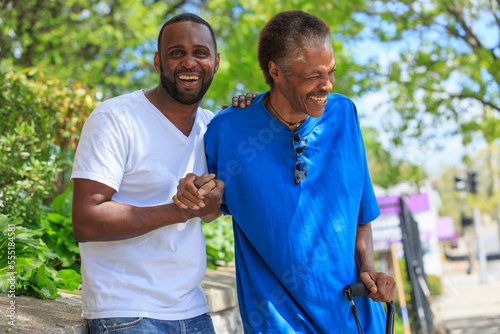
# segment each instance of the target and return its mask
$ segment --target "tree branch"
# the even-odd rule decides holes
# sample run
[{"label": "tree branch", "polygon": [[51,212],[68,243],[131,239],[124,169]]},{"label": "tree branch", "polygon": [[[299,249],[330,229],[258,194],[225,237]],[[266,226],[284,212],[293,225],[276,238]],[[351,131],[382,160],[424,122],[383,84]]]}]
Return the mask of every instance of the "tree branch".
[{"label": "tree branch", "polygon": [[499,112],[500,112],[500,106],[497,106],[490,102],[485,101],[479,97],[471,94],[461,93],[453,94],[455,93],[448,93],[450,97],[453,97],[461,99],[466,99],[470,98],[478,101],[484,105],[492,108]]},{"label": "tree branch", "polygon": [[497,8],[497,5],[494,0],[491,0],[492,13],[499,28],[500,30],[500,19],[497,14],[497,10],[500,6],[500,0],[497,0],[498,6]]},{"label": "tree branch", "polygon": [[457,10],[448,5],[449,4],[445,1],[442,2],[448,12],[449,13],[454,17],[464,31],[466,35],[462,38],[473,48],[485,48],[482,44],[478,38],[472,31],[465,21],[463,15]]},{"label": "tree branch", "polygon": [[[183,6],[185,3],[186,5],[187,0],[181,0],[177,3],[172,5],[168,8],[166,14],[165,12],[165,16],[167,16],[171,14],[174,14],[176,10]],[[166,0],[168,1],[164,1],[168,4],[170,4],[170,1]]]}]

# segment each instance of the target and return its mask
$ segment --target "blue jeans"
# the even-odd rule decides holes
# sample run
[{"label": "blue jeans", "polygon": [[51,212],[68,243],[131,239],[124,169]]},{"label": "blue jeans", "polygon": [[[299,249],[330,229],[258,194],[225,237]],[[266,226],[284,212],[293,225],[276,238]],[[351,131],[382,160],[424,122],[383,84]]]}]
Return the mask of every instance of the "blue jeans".
[{"label": "blue jeans", "polygon": [[190,319],[174,321],[159,320],[147,318],[117,318],[95,319],[89,319],[88,322],[90,334],[98,334],[102,333],[117,334],[215,334],[215,332],[211,318],[208,314],[204,314]]}]

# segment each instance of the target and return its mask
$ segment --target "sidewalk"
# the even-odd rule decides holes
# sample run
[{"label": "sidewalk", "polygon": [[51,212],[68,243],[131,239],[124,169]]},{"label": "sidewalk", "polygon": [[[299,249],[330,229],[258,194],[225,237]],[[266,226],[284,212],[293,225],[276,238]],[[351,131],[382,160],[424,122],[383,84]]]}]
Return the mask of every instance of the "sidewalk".
[{"label": "sidewalk", "polygon": [[450,334],[496,334],[500,333],[500,260],[492,260],[488,262],[488,279],[487,283],[481,284],[477,272],[473,272],[470,276],[466,274],[467,262],[461,261],[447,262],[444,267],[444,273],[442,281],[443,285],[443,296],[435,300],[433,305],[434,313]]}]

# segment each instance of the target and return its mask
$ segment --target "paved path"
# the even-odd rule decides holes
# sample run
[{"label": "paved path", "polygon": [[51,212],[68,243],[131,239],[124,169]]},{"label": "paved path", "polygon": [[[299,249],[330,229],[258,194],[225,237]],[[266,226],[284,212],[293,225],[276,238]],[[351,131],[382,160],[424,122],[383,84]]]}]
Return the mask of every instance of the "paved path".
[{"label": "paved path", "polygon": [[436,299],[434,305],[435,312],[450,334],[500,334],[500,260],[488,261],[488,279],[487,283],[480,284],[479,276],[474,272],[470,275],[466,274],[467,264],[464,262],[450,262],[446,263],[443,279],[443,295],[440,299]]}]

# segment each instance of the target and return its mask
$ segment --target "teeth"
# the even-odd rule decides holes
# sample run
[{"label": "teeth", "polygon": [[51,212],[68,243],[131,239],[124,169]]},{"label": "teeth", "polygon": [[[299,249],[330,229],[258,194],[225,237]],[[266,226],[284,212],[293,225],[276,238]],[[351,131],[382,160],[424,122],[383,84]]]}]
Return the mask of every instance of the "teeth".
[{"label": "teeth", "polygon": [[318,102],[322,103],[326,102],[326,97],[317,97],[311,96],[311,100],[312,99]]},{"label": "teeth", "polygon": [[180,76],[178,77],[182,80],[198,80],[199,77],[197,76]]}]

